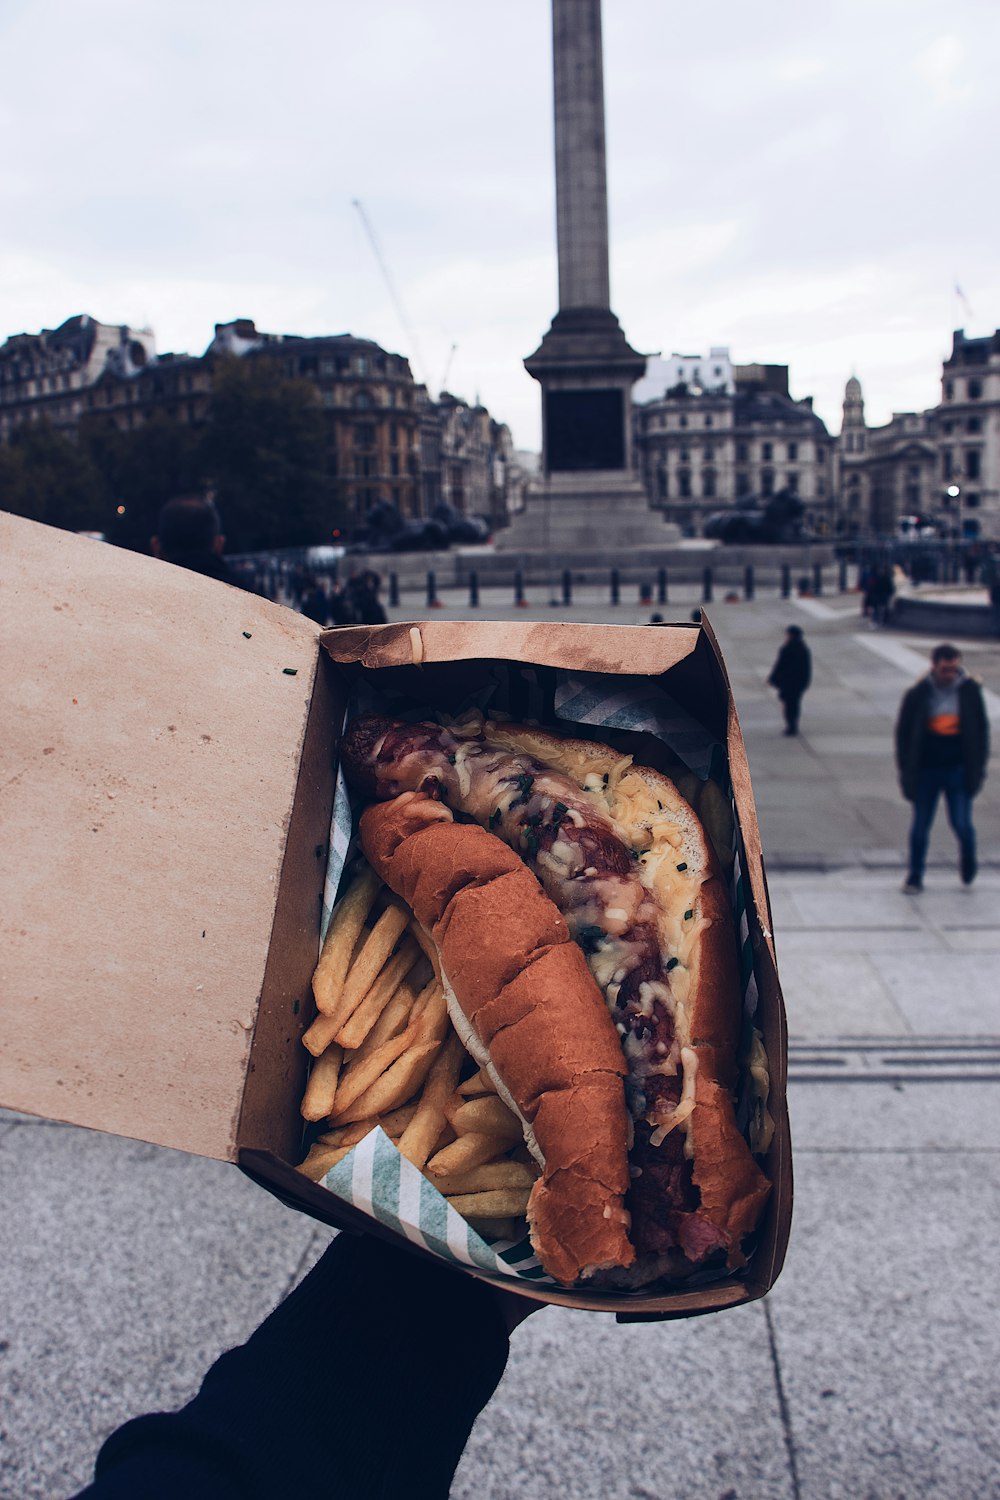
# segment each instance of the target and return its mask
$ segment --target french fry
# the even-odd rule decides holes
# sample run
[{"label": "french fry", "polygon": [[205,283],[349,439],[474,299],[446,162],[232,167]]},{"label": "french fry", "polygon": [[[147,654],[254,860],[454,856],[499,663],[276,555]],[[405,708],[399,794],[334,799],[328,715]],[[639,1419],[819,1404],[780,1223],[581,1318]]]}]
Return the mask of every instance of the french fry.
[{"label": "french fry", "polygon": [[420,949],[412,939],[406,938],[376,977],[371,988],[337,1034],[336,1041],[346,1049],[357,1049],[365,1039],[397,989],[420,955]]},{"label": "french fry", "polygon": [[471,1214],[483,1217],[502,1217],[523,1215],[526,1211],[530,1189],[524,1188],[509,1188],[459,1195],[447,1198],[449,1202],[461,1215]]},{"label": "french fry", "polygon": [[348,1146],[334,1147],[317,1143],[311,1147],[307,1156],[297,1169],[312,1180],[318,1183],[335,1164],[345,1157],[352,1148]]},{"label": "french fry", "polygon": [[500,1137],[510,1145],[521,1142],[523,1135],[521,1121],[498,1096],[483,1096],[462,1102],[445,1110],[458,1136],[470,1133],[480,1133]]},{"label": "french fry", "polygon": [[440,982],[441,976],[440,958],[437,947],[432,937],[415,917],[411,920],[410,929],[414,937],[431,963],[436,977]]},{"label": "french fry", "polygon": [[421,1086],[441,1045],[437,1040],[413,1045],[391,1065],[379,1079],[342,1115],[338,1112],[338,1118],[347,1123],[358,1117],[362,1118],[394,1109],[409,1100]]},{"label": "french fry", "polygon": [[352,1064],[358,1063],[378,1047],[407,1028],[413,1018],[413,1012],[416,996],[411,980],[407,978],[399,986],[386,1007],[358,1049],[351,1054],[350,1060]]},{"label": "french fry", "polygon": [[465,1097],[476,1097],[488,1094],[496,1094],[496,1085],[484,1068],[474,1075],[458,1085],[457,1092]]},{"label": "french fry", "polygon": [[466,1055],[459,1037],[453,1032],[445,1042],[431,1068],[415,1113],[400,1139],[399,1150],[412,1164],[422,1170],[438,1142],[446,1123],[444,1103],[451,1095]]},{"label": "french fry", "polygon": [[496,1160],[507,1148],[508,1142],[493,1136],[477,1133],[470,1133],[459,1137],[453,1142],[434,1154],[427,1163],[427,1170],[434,1179],[469,1170],[486,1162]]},{"label": "french fry", "polygon": [[317,1009],[321,1014],[335,1014],[340,1000],[353,951],[367,916],[381,883],[374,871],[366,866],[334,909],[312,983]]},{"label": "french fry", "polygon": [[337,1147],[344,1145],[351,1147],[357,1144],[376,1126],[380,1127],[390,1139],[396,1140],[406,1128],[417,1108],[416,1104],[409,1104],[377,1118],[361,1120],[347,1126],[338,1127],[317,1137],[320,1143]]},{"label": "french fry", "polygon": [[444,991],[439,981],[435,977],[428,984],[418,997],[414,1009],[414,1015],[420,1027],[420,1039],[424,1041],[431,1040],[442,1041],[451,1028]]},{"label": "french fry", "polygon": [[492,1241],[515,1241],[521,1238],[524,1232],[523,1222],[511,1217],[499,1218],[483,1218],[473,1215],[465,1215],[470,1226],[485,1239]]},{"label": "french fry", "polygon": [[332,1111],[343,1057],[343,1049],[334,1043],[317,1058],[311,1069],[301,1107],[301,1115],[308,1121],[316,1121],[327,1118]]},{"label": "french fry", "polygon": [[488,1162],[464,1172],[451,1174],[446,1177],[435,1177],[434,1184],[443,1195],[448,1196],[499,1189],[531,1188],[540,1173],[537,1167],[533,1170],[524,1164],[511,1161],[505,1160]]},{"label": "french fry", "polygon": [[417,1023],[411,1023],[404,1032],[382,1044],[361,1061],[351,1061],[345,1069],[339,1085],[335,1109],[331,1117],[335,1123],[347,1123],[353,1120],[372,1118],[384,1111],[378,1107],[347,1113],[376,1081],[380,1079],[397,1059],[414,1045],[417,1035]]},{"label": "french fry", "polygon": [[[345,981],[335,1006],[322,1014],[335,1023],[334,1037],[349,1018],[368,992],[395,946],[409,918],[408,910],[394,897],[365,936],[360,950],[352,953]],[[310,1036],[312,1026],[305,1035]]]},{"label": "french fry", "polygon": [[[320,1012],[303,1035],[303,1043],[314,1056],[318,1057],[334,1042],[336,1033],[339,1028],[337,1014],[325,1014]],[[367,938],[367,930],[363,929],[358,937],[351,955],[351,963],[357,957]]]}]

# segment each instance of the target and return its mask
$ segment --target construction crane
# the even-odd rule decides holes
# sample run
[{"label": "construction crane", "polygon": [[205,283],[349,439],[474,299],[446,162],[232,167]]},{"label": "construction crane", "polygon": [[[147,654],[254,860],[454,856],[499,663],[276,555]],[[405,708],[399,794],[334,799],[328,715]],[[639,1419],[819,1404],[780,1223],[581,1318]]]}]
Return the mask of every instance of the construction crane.
[{"label": "construction crane", "polygon": [[421,383],[430,388],[426,377],[426,369],[416,337],[409,325],[401,302],[381,251],[372,226],[361,201],[355,198],[352,202],[358,213],[402,327],[410,346]]},{"label": "construction crane", "polygon": [[447,390],[448,386],[448,380],[452,366],[453,360],[458,348],[457,344],[452,343],[449,353],[444,373],[441,379],[439,390],[439,396]]}]

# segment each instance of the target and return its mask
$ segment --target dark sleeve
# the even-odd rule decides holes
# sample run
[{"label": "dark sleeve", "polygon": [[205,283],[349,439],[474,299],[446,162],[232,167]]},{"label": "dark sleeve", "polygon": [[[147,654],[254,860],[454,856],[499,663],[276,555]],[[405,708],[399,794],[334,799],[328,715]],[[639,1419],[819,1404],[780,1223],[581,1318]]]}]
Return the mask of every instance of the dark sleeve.
[{"label": "dark sleeve", "polygon": [[358,1500],[401,1494],[412,1500],[444,1500],[474,1421],[494,1392],[507,1362],[508,1336],[498,1303],[483,1282],[372,1238],[340,1234],[302,1283],[243,1345],[225,1354],[211,1367],[197,1396],[177,1413],[142,1416],[113,1433],[98,1454],[95,1482],[76,1499],[80,1500],[284,1500],[291,1495],[312,1494]]},{"label": "dark sleeve", "polygon": [[906,752],[912,733],[913,703],[913,689],[909,689],[901,701],[895,728],[895,747],[896,761],[898,772],[902,775],[906,765]]},{"label": "dark sleeve", "polygon": [[974,763],[969,790],[974,795],[980,790],[985,776],[990,747],[990,734],[989,721],[982,689],[976,682],[971,700],[973,705],[974,723],[973,730],[974,752]]}]

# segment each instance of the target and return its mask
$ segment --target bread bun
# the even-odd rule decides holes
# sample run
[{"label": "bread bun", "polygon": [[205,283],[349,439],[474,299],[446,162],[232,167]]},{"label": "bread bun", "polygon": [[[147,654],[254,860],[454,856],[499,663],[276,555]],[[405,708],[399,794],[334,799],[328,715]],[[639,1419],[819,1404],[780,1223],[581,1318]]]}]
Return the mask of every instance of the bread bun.
[{"label": "bread bun", "polygon": [[533,1246],[547,1272],[566,1285],[635,1260],[623,1198],[629,1186],[628,1154],[629,1128],[623,1081],[626,1071],[616,1030],[581,950],[571,940],[566,923],[519,857],[498,839],[476,825],[454,823],[442,803],[412,791],[366,809],[360,820],[361,843],[375,871],[411,908],[438,945],[449,1004],[460,1035],[473,1041],[473,1055],[487,1062],[522,1121],[544,1169],[528,1201],[528,1221]]}]

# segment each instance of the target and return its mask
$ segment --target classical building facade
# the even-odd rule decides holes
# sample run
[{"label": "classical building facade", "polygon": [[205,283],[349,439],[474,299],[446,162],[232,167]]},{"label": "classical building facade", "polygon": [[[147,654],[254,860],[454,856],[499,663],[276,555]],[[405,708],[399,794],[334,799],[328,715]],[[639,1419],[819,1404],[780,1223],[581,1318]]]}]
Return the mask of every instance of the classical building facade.
[{"label": "classical building facade", "polygon": [[678,381],[658,396],[634,406],[635,442],[638,465],[652,502],[688,536],[699,536],[708,516],[744,500],[765,499],[782,491],[797,495],[806,506],[809,524],[820,531],[830,529],[832,514],[833,439],[812,407],[812,399],[795,400],[789,395],[787,366],[770,365],[730,366],[727,350],[718,349],[704,359],[694,356],[674,356],[673,371],[699,372],[710,381],[715,367],[722,373],[715,386]]},{"label": "classical building facade", "polygon": [[847,537],[895,535],[911,526],[910,517],[933,524],[942,536],[958,539],[1000,539],[1000,333],[970,340],[961,329],[954,333],[952,350],[942,367],[941,404],[925,411],[894,413],[889,423],[874,428],[866,425],[861,385],[855,376],[847,382],[836,462],[836,533]]},{"label": "classical building facade", "polygon": [[348,524],[360,523],[373,504],[388,500],[405,517],[418,517],[443,501],[462,512],[482,514],[498,525],[506,518],[511,487],[519,481],[509,430],[480,405],[472,406],[446,393],[436,402],[414,380],[408,361],[371,341],[347,334],[307,337],[260,332],[249,318],[218,325],[204,355],[156,354],[153,335],[81,317],[70,319],[57,330],[10,338],[0,351],[0,442],[7,441],[19,423],[44,419],[71,437],[84,416],[111,422],[122,431],[135,431],[157,414],[193,427],[209,421],[216,375],[226,360],[268,361],[290,379],[307,382],[326,419],[329,472],[334,476],[340,511]]},{"label": "classical building facade", "polygon": [[150,329],[134,330],[126,325],[106,325],[85,314],[71,317],[56,329],[10,336],[0,349],[0,443],[6,443],[17,426],[26,421],[46,421],[57,431],[72,434],[86,409],[90,390],[106,371],[127,377],[137,374],[156,358],[155,339]]},{"label": "classical building facade", "polygon": [[937,411],[937,436],[939,451],[938,489],[941,508],[949,524],[963,536],[1000,539],[1000,328],[991,335],[968,339],[962,329],[954,332],[952,351],[942,368],[942,399]]}]

